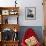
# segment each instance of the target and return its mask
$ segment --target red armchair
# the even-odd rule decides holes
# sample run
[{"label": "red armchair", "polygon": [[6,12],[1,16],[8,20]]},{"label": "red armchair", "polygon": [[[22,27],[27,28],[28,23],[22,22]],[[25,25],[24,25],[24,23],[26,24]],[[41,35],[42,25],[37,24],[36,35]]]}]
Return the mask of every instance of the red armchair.
[{"label": "red armchair", "polygon": [[[26,43],[25,41],[26,41],[26,39],[28,39],[27,42],[30,38],[33,39],[32,37],[33,35],[34,39],[36,38],[36,40],[33,40],[36,41],[36,44],[34,46],[41,46],[40,42],[37,40],[37,36],[36,33],[33,31],[33,29],[30,28],[28,29],[27,30],[25,33],[24,37],[22,38],[22,41],[21,44],[22,46],[28,46],[27,44],[28,44],[28,42]],[[30,42],[29,44],[31,44]],[[28,45],[31,46],[31,45]]]}]

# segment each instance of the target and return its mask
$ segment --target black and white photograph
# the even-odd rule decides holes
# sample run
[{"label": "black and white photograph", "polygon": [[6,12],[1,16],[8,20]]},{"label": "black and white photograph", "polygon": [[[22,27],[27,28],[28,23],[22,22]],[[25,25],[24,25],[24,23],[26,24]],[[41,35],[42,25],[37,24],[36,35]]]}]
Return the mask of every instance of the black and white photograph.
[{"label": "black and white photograph", "polygon": [[25,10],[25,16],[26,14],[25,18],[28,20],[35,20],[36,18],[36,8],[34,7],[26,7]]}]

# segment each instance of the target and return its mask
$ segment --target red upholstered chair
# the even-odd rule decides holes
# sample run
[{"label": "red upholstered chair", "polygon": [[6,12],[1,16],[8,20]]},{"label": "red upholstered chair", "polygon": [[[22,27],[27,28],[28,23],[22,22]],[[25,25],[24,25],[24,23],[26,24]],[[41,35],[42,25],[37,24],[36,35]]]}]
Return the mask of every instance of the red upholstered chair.
[{"label": "red upholstered chair", "polygon": [[40,42],[37,40],[37,36],[35,32],[34,32],[32,28],[28,28],[25,33],[23,38],[22,39],[21,46],[27,46],[26,42],[24,41],[27,39],[33,36],[34,37],[36,38],[37,42],[38,43],[33,46],[41,46]]}]

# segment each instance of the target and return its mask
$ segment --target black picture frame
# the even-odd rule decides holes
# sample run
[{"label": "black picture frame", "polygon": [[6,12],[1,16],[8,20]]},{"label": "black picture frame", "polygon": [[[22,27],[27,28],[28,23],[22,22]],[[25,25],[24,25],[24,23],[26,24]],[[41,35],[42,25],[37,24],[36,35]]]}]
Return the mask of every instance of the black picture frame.
[{"label": "black picture frame", "polygon": [[25,7],[25,19],[28,20],[36,20],[36,7]]}]

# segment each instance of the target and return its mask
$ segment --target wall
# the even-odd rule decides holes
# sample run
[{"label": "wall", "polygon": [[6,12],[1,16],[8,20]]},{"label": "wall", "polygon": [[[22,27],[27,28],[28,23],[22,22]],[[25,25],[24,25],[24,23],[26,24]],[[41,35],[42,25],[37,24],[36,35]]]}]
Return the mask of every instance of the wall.
[{"label": "wall", "polygon": [[14,1],[16,0],[0,0],[0,6],[3,7],[7,7],[14,6]]},{"label": "wall", "polygon": [[[43,26],[43,9],[42,11],[43,7],[42,4],[42,0],[33,0],[29,1],[31,0],[27,1],[29,0],[23,0],[25,1],[21,0],[22,1],[19,1],[21,6],[20,10],[21,8],[20,14],[20,18],[19,17],[20,22],[19,24],[23,26]],[[36,7],[36,20],[25,20],[25,7]],[[21,18],[21,21],[20,19]]]},{"label": "wall", "polygon": [[[43,11],[42,0],[28,0],[30,1],[26,0],[20,0],[22,1],[18,0],[17,1],[19,8],[20,6],[19,15],[20,15],[19,18],[19,22],[20,26],[43,26],[44,22],[43,24]],[[36,20],[26,20],[25,17],[25,7],[36,7]],[[10,1],[6,0],[0,0],[0,6],[4,7],[5,5],[5,7],[10,6],[15,6],[15,5],[14,1],[16,0],[8,0]]]}]

